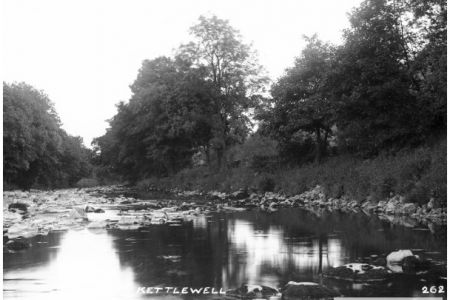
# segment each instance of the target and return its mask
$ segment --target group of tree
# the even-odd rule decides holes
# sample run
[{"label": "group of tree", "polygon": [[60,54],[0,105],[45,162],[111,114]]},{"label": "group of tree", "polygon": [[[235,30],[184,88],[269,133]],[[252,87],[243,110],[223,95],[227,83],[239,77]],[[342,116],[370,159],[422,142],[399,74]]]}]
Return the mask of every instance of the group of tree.
[{"label": "group of tree", "polygon": [[61,127],[61,123],[52,103],[44,93],[25,83],[16,83],[8,84],[3,82],[3,179],[5,188],[17,188],[28,189],[32,187],[45,188],[67,187],[72,186],[81,178],[89,175],[91,168],[90,160],[91,156],[90,150],[84,147],[81,138],[68,135]]},{"label": "group of tree", "polygon": [[238,32],[229,25],[227,21],[214,17],[209,18],[201,17],[198,24],[190,28],[194,41],[180,46],[174,58],[164,57],[144,61],[135,81],[131,86],[132,96],[129,102],[119,104],[117,113],[110,121],[110,127],[105,135],[94,140],[94,150],[98,153],[97,162],[109,168],[111,172],[124,175],[131,180],[149,176],[171,175],[191,164],[193,155],[200,152],[204,155],[204,161],[209,164],[214,161],[215,168],[220,169],[226,164],[226,153],[230,146],[244,141],[250,131],[251,124],[249,111],[259,106],[261,99],[260,94],[266,79],[261,74],[261,70],[249,46],[243,43]]},{"label": "group of tree", "polygon": [[447,10],[446,1],[436,0],[425,1],[413,0],[366,0],[350,14],[350,28],[344,31],[342,46],[334,46],[319,40],[316,36],[306,37],[307,45],[292,67],[273,85],[271,104],[260,116],[263,131],[279,140],[281,148],[293,155],[314,141],[315,160],[320,160],[330,147],[330,142],[341,151],[354,153],[366,157],[377,155],[382,151],[416,146],[444,133],[446,126],[446,59],[447,47],[446,42]]},{"label": "group of tree", "polygon": [[174,57],[162,57],[144,61],[135,81],[131,86],[132,96],[128,102],[119,104],[117,113],[110,121],[110,127],[105,135],[94,140],[96,162],[112,172],[133,180],[149,176],[167,176],[193,164],[193,158],[202,155],[205,163],[217,171],[230,165],[226,154],[234,146],[245,142],[254,128],[254,120],[259,122],[257,133],[251,140],[253,145],[260,145],[254,138],[263,136],[262,141],[268,137],[277,142],[279,160],[285,163],[319,161],[327,154],[344,152],[366,157],[374,156],[383,151],[395,151],[404,147],[414,147],[446,132],[446,98],[447,6],[445,0],[366,0],[349,15],[350,28],[344,31],[342,45],[337,46],[321,41],[317,36],[305,37],[306,46],[291,68],[272,85],[269,97],[264,89],[268,83],[251,47],[243,42],[239,32],[232,28],[228,22],[215,17],[200,17],[198,24],[191,28],[192,42],[180,46]]}]

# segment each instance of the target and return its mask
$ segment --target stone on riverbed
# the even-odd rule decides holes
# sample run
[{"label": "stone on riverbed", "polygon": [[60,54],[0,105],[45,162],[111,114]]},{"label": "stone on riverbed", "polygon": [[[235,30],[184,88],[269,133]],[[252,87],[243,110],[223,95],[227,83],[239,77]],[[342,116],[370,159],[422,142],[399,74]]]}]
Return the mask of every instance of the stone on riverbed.
[{"label": "stone on riverbed", "polygon": [[29,205],[24,203],[18,202],[14,203],[12,203],[8,205],[8,210],[10,211],[14,211],[19,210],[23,212],[27,212],[28,208]]},{"label": "stone on riverbed", "polygon": [[234,297],[241,299],[255,299],[266,298],[279,295],[279,291],[273,288],[266,286],[262,285],[248,284],[241,284],[243,285],[239,288],[232,290],[228,290],[226,293],[227,296]]},{"label": "stone on riverbed", "polygon": [[39,232],[37,227],[32,225],[33,224],[25,223],[16,223],[9,227],[7,232],[6,235],[7,235],[9,239],[14,239],[20,237],[26,238],[30,238],[36,236]]},{"label": "stone on riverbed", "polygon": [[332,299],[341,295],[339,293],[331,289],[313,282],[298,282],[290,281],[282,290],[283,299],[290,300],[296,299],[300,300],[321,299]]},{"label": "stone on riverbed", "polygon": [[377,266],[363,263],[352,263],[330,269],[324,272],[324,277],[351,281],[356,282],[377,282],[386,280],[390,278],[391,271],[386,268],[381,266]]},{"label": "stone on riverbed", "polygon": [[396,273],[412,273],[429,270],[431,266],[431,262],[421,259],[418,255],[414,255],[411,250],[399,250],[390,253],[387,257],[387,267]]},{"label": "stone on riverbed", "polygon": [[70,212],[69,216],[74,219],[87,219],[87,215],[84,209],[80,207],[73,207],[73,208]]},{"label": "stone on riverbed", "polygon": [[25,240],[23,239],[16,239],[14,240],[10,240],[6,243],[6,247],[10,250],[17,251],[24,250],[30,248],[31,244]]}]

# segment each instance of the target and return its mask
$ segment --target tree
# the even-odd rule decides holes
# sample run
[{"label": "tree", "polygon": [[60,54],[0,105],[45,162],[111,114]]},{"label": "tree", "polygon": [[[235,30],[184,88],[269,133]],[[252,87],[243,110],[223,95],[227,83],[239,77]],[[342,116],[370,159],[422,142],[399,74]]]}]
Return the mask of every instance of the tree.
[{"label": "tree", "polygon": [[158,176],[171,175],[190,164],[192,155],[201,148],[208,144],[212,136],[212,100],[214,90],[202,78],[195,69],[191,69],[180,60],[175,60],[165,57],[160,57],[153,60],[145,60],[135,81],[131,86],[133,94],[129,102],[119,104],[117,115],[110,120],[110,127],[105,135],[94,141],[95,148],[100,156],[99,160],[103,165],[112,165],[112,170],[132,180],[147,176]]},{"label": "tree", "polygon": [[422,48],[418,52],[412,67],[411,72],[418,82],[418,98],[420,98],[420,105],[423,118],[425,122],[423,130],[430,134],[437,135],[445,133],[446,129],[447,74],[447,1],[441,0],[422,1],[416,0],[408,0],[408,7],[414,18],[411,24],[420,37],[423,44]]},{"label": "tree", "polygon": [[25,189],[35,186],[42,187],[58,187],[72,185],[82,177],[87,175],[90,170],[88,150],[84,147],[80,138],[69,136],[62,128],[58,117],[52,103],[46,94],[25,83],[14,83],[9,85],[3,82],[3,103],[4,181],[6,186],[15,186]]},{"label": "tree", "polygon": [[181,46],[178,52],[178,58],[194,68],[198,68],[204,75],[204,79],[212,83],[216,94],[212,99],[214,109],[212,117],[214,119],[213,136],[208,145],[217,153],[218,166],[221,167],[225,152],[228,146],[237,142],[242,142],[249,131],[250,120],[249,115],[249,109],[257,107],[260,101],[259,93],[267,81],[267,77],[261,76],[262,68],[258,65],[255,54],[249,45],[243,43],[239,32],[230,26],[228,21],[220,19],[215,16],[209,18],[201,16],[198,23],[191,28],[191,33],[194,39],[191,43]]},{"label": "tree", "polygon": [[415,58],[412,45],[401,24],[402,8],[397,1],[377,0],[365,0],[350,16],[351,28],[344,32],[344,45],[338,49],[330,80],[337,109],[337,125],[340,130],[340,142],[349,150],[366,155],[375,155],[383,149],[418,144],[422,139],[420,131],[420,118],[417,94],[417,82],[410,72],[411,61]]},{"label": "tree", "polygon": [[315,140],[315,160],[320,161],[326,150],[327,140],[331,133],[331,129],[334,119],[332,102],[330,102],[329,91],[327,85],[328,76],[331,66],[331,61],[333,57],[333,48],[328,44],[321,41],[315,35],[311,37],[305,37],[307,44],[300,57],[297,58],[294,66],[286,71],[286,75],[280,78],[276,84],[272,87],[273,107],[266,116],[260,116],[265,122],[266,131],[270,132],[272,136],[278,139],[282,144],[286,148],[293,144],[293,139],[303,134],[303,141],[308,142],[308,135],[313,135]]}]

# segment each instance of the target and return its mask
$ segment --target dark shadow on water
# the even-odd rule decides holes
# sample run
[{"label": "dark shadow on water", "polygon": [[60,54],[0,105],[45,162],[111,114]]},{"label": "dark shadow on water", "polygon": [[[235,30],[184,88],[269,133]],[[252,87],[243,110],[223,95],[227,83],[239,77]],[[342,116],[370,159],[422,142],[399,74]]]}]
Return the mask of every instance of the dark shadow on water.
[{"label": "dark shadow on water", "polygon": [[[254,283],[280,288],[289,281],[309,281],[322,282],[348,296],[408,296],[419,295],[421,285],[440,284],[438,276],[398,275],[395,279],[380,285],[364,285],[322,278],[321,274],[329,268],[356,261],[364,261],[372,255],[384,255],[397,249],[415,249],[427,257],[445,266],[446,248],[445,227],[439,228],[434,232],[397,226],[363,214],[348,214],[324,211],[315,214],[299,209],[285,209],[274,213],[249,211],[231,214],[217,213],[207,217],[200,217],[181,226],[158,225],[136,231],[88,231],[50,234],[45,240],[46,244],[33,241],[33,247],[21,253],[8,254],[4,256],[5,281],[17,277],[18,268],[23,271],[38,265],[48,269],[61,269],[61,265],[77,269],[75,264],[67,264],[66,260],[83,259],[90,253],[94,256],[85,261],[87,274],[91,269],[114,265],[103,285],[115,288],[116,280],[125,288],[132,290],[138,286],[183,286],[197,287],[208,286],[227,289],[239,287],[243,283]],[[30,272],[30,276],[46,274]],[[54,277],[43,277],[43,282]],[[17,282],[16,287],[22,286]]]}]

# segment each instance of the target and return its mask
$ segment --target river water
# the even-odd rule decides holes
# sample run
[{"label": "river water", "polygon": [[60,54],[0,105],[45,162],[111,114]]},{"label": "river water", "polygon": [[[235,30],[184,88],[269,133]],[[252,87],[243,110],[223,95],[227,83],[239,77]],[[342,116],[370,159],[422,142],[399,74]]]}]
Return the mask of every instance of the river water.
[{"label": "river water", "polygon": [[[420,275],[399,273],[393,279],[381,284],[357,284],[344,281],[322,278],[321,273],[330,267],[336,267],[346,263],[368,260],[371,255],[385,255],[397,249],[412,249],[438,266],[445,269],[446,227],[435,227],[432,232],[427,228],[407,228],[361,214],[346,214],[337,212],[316,214],[299,209],[283,209],[273,213],[254,211],[227,213],[217,213],[197,218],[181,226],[157,225],[136,231],[102,230],[83,230],[63,232],[52,232],[47,236],[34,238],[30,249],[21,252],[4,254],[4,299],[141,299],[145,296],[138,292],[138,287],[213,287],[225,290],[238,287],[245,283],[265,285],[278,288],[290,281],[309,281],[320,282],[346,296],[424,296],[421,288],[446,284],[446,279],[434,272]],[[157,299],[212,299],[220,296],[194,296],[166,294],[159,294]]]}]

